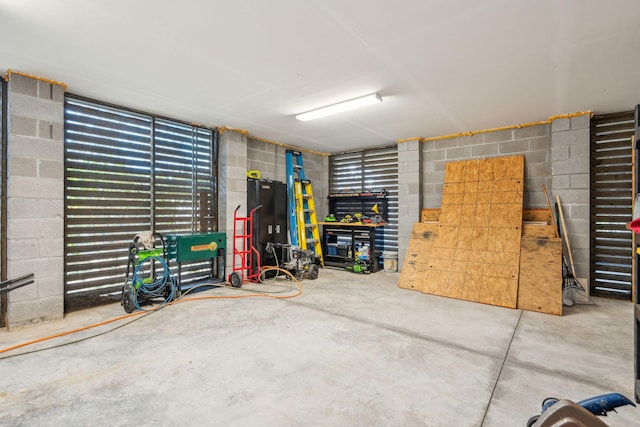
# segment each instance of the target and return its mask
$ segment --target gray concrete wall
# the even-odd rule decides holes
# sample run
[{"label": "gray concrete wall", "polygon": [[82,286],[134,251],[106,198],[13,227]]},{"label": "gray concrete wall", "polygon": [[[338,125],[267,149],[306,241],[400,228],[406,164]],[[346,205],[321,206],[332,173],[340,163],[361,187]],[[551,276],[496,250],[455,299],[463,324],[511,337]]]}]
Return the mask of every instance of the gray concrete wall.
[{"label": "gray concrete wall", "polygon": [[524,206],[528,208],[546,208],[546,202],[542,189],[542,184],[546,185],[549,191],[551,184],[551,147],[550,124],[541,125],[476,134],[472,136],[466,136],[423,142],[423,191],[425,208],[440,208],[443,187],[445,166],[447,162],[471,159],[514,155],[522,153],[525,157],[525,165]]},{"label": "gray concrete wall", "polygon": [[8,179],[7,210],[8,214],[7,235],[8,279],[31,273],[35,273],[35,283],[11,292],[8,296],[7,325],[9,329],[36,322],[56,320],[63,317],[64,307],[63,255],[64,181],[64,148],[63,144],[64,92],[62,87],[12,73],[8,81],[9,97]]},{"label": "gray concrete wall", "polygon": [[422,144],[418,141],[409,141],[398,145],[398,259],[398,263],[399,269],[401,269],[408,246],[411,233],[414,224],[420,220],[420,211],[423,205],[422,176],[423,171],[422,158],[423,153]]},{"label": "gray concrete wall", "polygon": [[239,212],[241,216],[246,216],[247,184],[247,137],[241,133],[226,129],[219,137],[218,204],[218,213],[219,217],[218,226],[219,231],[225,232],[227,236],[226,276],[232,272],[233,254],[233,242],[234,212],[237,206],[241,206]]},{"label": "gray concrete wall", "polygon": [[[247,146],[247,170],[259,170],[262,178],[286,183],[286,152],[287,148],[279,145],[249,138]],[[301,151],[303,154],[303,160],[305,171],[305,176],[311,181],[315,200],[318,221],[322,220],[328,211],[328,203],[327,199],[328,191],[328,156],[312,153],[305,151]]]},{"label": "gray concrete wall", "polygon": [[590,283],[590,115],[583,115],[577,117],[554,120],[551,126],[551,158],[552,182],[551,190],[553,201],[560,195],[577,276],[585,287]]}]

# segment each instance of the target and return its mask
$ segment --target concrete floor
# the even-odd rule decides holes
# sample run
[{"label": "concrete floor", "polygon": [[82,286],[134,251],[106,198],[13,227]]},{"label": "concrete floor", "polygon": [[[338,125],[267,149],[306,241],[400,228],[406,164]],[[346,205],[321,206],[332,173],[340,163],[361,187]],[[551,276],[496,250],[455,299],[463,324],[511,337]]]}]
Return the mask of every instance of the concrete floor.
[{"label": "concrete floor", "polygon": [[[579,400],[604,392],[619,391],[633,399],[633,305],[628,302],[596,298],[597,305],[578,305],[566,309],[563,317],[503,308],[433,296],[397,288],[398,274],[381,272],[367,276],[325,268],[317,281],[303,280],[303,294],[293,299],[219,299],[194,301],[173,305],[118,329],[81,342],[16,357],[10,355],[49,347],[110,330],[130,319],[0,354],[0,425],[96,425],[345,426],[524,426],[529,417],[540,412],[540,401],[550,396]],[[68,314],[63,321],[0,333],[1,348],[125,314],[118,304]],[[613,426],[640,425],[640,408],[625,407],[603,420]],[[244,291],[217,288],[196,295],[236,295]]]}]

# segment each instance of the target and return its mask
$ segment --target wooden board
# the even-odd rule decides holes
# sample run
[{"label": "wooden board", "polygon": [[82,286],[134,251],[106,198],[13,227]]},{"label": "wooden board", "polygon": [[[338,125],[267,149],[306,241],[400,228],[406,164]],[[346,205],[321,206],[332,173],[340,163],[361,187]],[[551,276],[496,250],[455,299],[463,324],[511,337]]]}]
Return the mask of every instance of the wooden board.
[{"label": "wooden board", "polygon": [[[557,315],[562,315],[562,243],[560,238],[550,237],[538,237],[530,235],[522,237],[521,244],[520,271],[518,293],[517,308],[522,309]],[[549,235],[548,231],[541,231],[537,234]],[[534,229],[532,234],[536,234]]]},{"label": "wooden board", "polygon": [[420,222],[434,222],[432,221],[439,222],[440,208],[423,208],[425,209],[421,209]]},{"label": "wooden board", "polygon": [[430,223],[415,223],[411,235],[407,253],[405,257],[398,286],[405,289],[422,290],[422,285],[424,278],[424,273],[428,267],[428,262],[437,233],[438,229],[438,224]]},{"label": "wooden board", "polygon": [[[418,262],[416,254],[413,258],[416,263],[401,272],[400,282],[414,289],[419,288],[426,293],[514,308],[516,307],[520,257],[520,242],[522,230],[522,208],[524,180],[524,156],[515,156],[472,160],[447,163],[441,208],[434,240],[431,244],[430,253]],[[409,262],[414,254],[420,253],[419,248],[413,247],[410,241],[408,254]]]},{"label": "wooden board", "polygon": [[[549,212],[547,209],[535,208],[523,208],[522,219],[523,221],[538,222],[544,222],[547,224],[551,224]],[[435,222],[439,221],[440,212],[440,208],[421,208],[420,222]]]}]

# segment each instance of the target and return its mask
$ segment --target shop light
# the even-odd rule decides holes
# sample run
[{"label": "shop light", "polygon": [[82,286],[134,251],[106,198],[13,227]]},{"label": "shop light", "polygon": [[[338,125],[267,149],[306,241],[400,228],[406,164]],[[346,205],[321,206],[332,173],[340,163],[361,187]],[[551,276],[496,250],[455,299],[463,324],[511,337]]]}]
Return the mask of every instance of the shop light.
[{"label": "shop light", "polygon": [[377,93],[371,94],[356,98],[341,102],[302,113],[295,116],[299,121],[307,121],[335,114],[371,105],[383,102],[382,101],[382,97]]}]

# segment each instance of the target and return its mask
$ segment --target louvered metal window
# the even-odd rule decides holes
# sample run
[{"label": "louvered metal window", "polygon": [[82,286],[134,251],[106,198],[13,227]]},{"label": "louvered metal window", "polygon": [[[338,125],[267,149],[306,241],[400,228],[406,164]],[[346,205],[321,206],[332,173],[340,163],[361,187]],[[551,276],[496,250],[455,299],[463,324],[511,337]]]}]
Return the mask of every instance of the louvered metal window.
[{"label": "louvered metal window", "polygon": [[[66,311],[118,300],[125,276],[129,243],[137,233],[149,230],[164,234],[171,233],[181,234],[215,230],[212,212],[215,198],[215,155],[214,134],[211,130],[70,96],[65,98],[65,307]],[[183,283],[205,277],[209,270],[209,262],[183,264]]]},{"label": "louvered metal window", "polygon": [[591,290],[594,295],[609,296],[631,299],[632,281],[632,233],[625,227],[632,217],[632,153],[631,137],[634,132],[634,111],[594,116],[591,122],[591,229]]},{"label": "louvered metal window", "polygon": [[[397,251],[398,245],[398,163],[397,145],[394,146],[357,152],[334,155],[330,156],[330,193],[361,191],[372,191],[385,189],[388,193],[388,211],[386,215],[388,223],[377,235],[376,245],[386,251]],[[347,213],[354,214],[346,204],[339,211],[334,213],[339,216]]]}]

